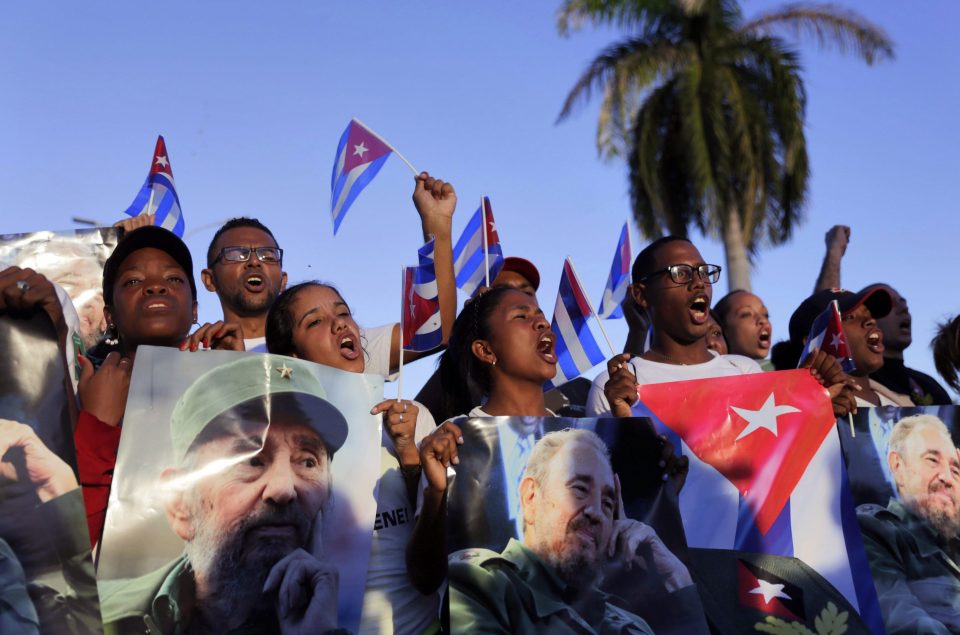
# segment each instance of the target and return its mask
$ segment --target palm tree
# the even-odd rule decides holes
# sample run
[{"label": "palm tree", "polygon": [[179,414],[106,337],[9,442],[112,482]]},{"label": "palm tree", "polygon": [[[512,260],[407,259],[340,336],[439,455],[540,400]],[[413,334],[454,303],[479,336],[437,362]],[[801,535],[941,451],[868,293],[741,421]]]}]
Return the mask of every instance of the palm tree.
[{"label": "palm tree", "polygon": [[603,90],[596,144],[602,158],[627,158],[634,216],[642,232],[650,238],[667,233],[685,236],[691,225],[724,242],[730,288],[750,289],[750,262],[762,244],[783,244],[802,219],[810,175],[803,128],[806,99],[798,56],[775,32],[782,30],[815,37],[822,46],[836,45],[842,53],[850,49],[868,64],[893,57],[893,45],[883,31],[855,13],[829,5],[792,4],[745,22],[737,0],[565,0],[558,14],[558,29],[563,36],[587,23],[625,27],[633,33],[602,51],[587,67],[567,97],[558,121],[567,118],[578,104],[588,101],[593,91]]}]

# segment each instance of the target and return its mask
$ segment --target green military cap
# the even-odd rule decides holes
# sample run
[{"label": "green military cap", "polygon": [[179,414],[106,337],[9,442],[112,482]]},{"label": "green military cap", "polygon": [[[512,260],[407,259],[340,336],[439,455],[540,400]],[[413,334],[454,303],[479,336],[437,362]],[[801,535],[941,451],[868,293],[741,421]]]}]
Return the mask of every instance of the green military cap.
[{"label": "green military cap", "polygon": [[171,416],[171,437],[176,459],[180,461],[184,458],[194,443],[211,423],[254,408],[266,413],[268,420],[261,423],[268,424],[271,416],[284,415],[284,422],[299,421],[316,431],[325,444],[331,457],[343,445],[348,433],[348,425],[342,414],[325,399],[326,392],[307,362],[279,355],[263,354],[249,354],[236,361],[216,367],[195,380],[178,401]]}]

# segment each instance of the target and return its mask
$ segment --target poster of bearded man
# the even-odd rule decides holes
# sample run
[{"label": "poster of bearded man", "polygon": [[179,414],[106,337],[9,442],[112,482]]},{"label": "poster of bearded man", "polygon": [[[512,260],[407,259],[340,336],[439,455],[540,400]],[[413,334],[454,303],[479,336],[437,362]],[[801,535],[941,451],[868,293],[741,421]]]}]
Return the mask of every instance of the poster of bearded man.
[{"label": "poster of bearded man", "polygon": [[216,351],[190,356],[168,348],[140,347],[133,375],[99,560],[98,574],[105,631],[119,633],[143,632],[145,624],[152,633],[221,632],[319,633],[358,630],[375,516],[381,435],[379,418],[370,414],[370,404],[382,400],[383,380],[277,355]]},{"label": "poster of bearded man", "polygon": [[854,432],[846,420],[837,423],[858,518],[887,633],[960,633],[960,459],[958,427],[960,412],[956,406],[926,406],[909,408],[885,407],[859,409],[854,418]]}]

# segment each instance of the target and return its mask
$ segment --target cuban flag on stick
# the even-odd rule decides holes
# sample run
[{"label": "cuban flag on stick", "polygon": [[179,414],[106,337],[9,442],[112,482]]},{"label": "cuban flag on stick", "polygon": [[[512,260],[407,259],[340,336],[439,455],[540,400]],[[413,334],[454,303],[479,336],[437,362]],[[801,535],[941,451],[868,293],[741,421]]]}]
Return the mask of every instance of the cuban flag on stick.
[{"label": "cuban flag on stick", "polygon": [[835,300],[814,320],[798,365],[801,366],[806,359],[815,349],[819,349],[835,357],[845,372],[849,373],[855,370],[855,364],[850,353],[842,326],[842,320],[837,301]]},{"label": "cuban flag on stick", "polygon": [[391,153],[395,153],[415,174],[419,174],[412,164],[382,138],[354,117],[341,135],[336,154],[331,179],[331,214],[333,221],[335,235],[350,206],[359,194],[377,174]]},{"label": "cuban flag on stick", "polygon": [[[856,518],[830,400],[826,390],[805,369],[680,382],[640,385],[634,415],[651,417],[657,427],[690,462],[687,479],[678,499],[689,547],[767,554],[786,566],[796,557],[827,580],[875,633],[884,633],[877,599]],[[773,596],[768,592],[764,600],[769,605]]]},{"label": "cuban flag on stick", "polygon": [[402,329],[402,349],[420,352],[431,350],[440,346],[442,339],[440,308],[433,255],[434,240],[432,239],[418,250],[419,264],[413,267],[404,267],[403,306],[401,325]]},{"label": "cuban flag on stick", "polygon": [[469,221],[453,249],[454,269],[457,287],[472,298],[481,286],[490,286],[491,281],[496,277],[503,265],[504,260],[498,232],[496,228],[489,197],[483,196],[480,205]]},{"label": "cuban flag on stick", "polygon": [[[590,326],[590,320],[595,314],[575,270],[572,260],[568,257],[564,263],[551,328],[556,337],[557,373],[553,380],[546,383],[545,390],[549,390],[575,378],[606,359]],[[613,355],[613,348],[600,320],[595,321]]]},{"label": "cuban flag on stick", "polygon": [[606,319],[618,319],[623,317],[621,303],[625,297],[630,281],[630,270],[632,259],[630,235],[626,221],[622,229],[611,267],[609,277],[603,292],[598,317]]},{"label": "cuban flag on stick", "polygon": [[182,238],[185,225],[175,187],[171,166],[163,137],[158,135],[150,171],[144,183],[130,207],[124,212],[132,218],[142,214],[155,214],[154,224],[165,228]]}]

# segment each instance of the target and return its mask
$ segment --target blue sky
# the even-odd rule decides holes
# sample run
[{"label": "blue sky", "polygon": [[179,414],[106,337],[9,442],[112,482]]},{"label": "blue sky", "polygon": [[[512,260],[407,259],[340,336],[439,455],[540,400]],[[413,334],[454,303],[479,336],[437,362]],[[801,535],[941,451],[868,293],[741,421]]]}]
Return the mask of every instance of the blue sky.
[{"label": "blue sky", "polygon": [[[338,137],[352,115],[362,119],[397,147],[416,167],[453,182],[461,199],[453,225],[458,233],[484,193],[491,197],[505,252],[534,260],[544,276],[538,300],[550,316],[564,256],[571,255],[594,302],[598,302],[619,230],[629,211],[625,165],[599,161],[594,145],[597,102],[589,104],[560,126],[553,123],[569,87],[592,56],[618,35],[613,29],[587,29],[563,39],[556,34],[554,3],[247,2],[222,0],[151,5],[115,1],[0,4],[0,183],[4,233],[72,228],[71,216],[117,220],[143,183],[157,134],[164,134],[187,224],[187,243],[200,260],[219,221],[236,215],[256,215],[273,229],[286,251],[285,266],[292,282],[315,277],[338,284],[361,324],[376,325],[399,319],[399,265],[415,262],[420,239],[419,221],[410,201],[412,174],[394,157],[352,207],[335,239],[329,215],[329,175]],[[872,67],[808,41],[800,44],[808,97],[807,135],[812,171],[807,217],[789,244],[764,251],[756,262],[752,285],[771,310],[775,340],[785,336],[790,313],[811,290],[823,253],[823,234],[835,222],[854,228],[843,271],[843,285],[854,290],[878,280],[890,282],[908,299],[913,315],[914,345],[906,351],[907,363],[935,375],[928,347],[936,322],[960,311],[952,252],[958,233],[954,183],[957,163],[960,50],[953,35],[960,9],[946,0],[908,4],[888,0],[844,2],[884,28],[896,43],[896,61]],[[432,362],[422,361],[406,369],[405,393],[432,371]],[[201,320],[220,317],[216,296],[200,291]],[[716,240],[696,240],[706,259],[723,265],[723,252]],[[621,347],[626,331],[622,321],[606,323],[615,346]],[[745,2],[748,17],[778,3]],[[715,300],[727,291],[724,279],[714,289]]]}]

